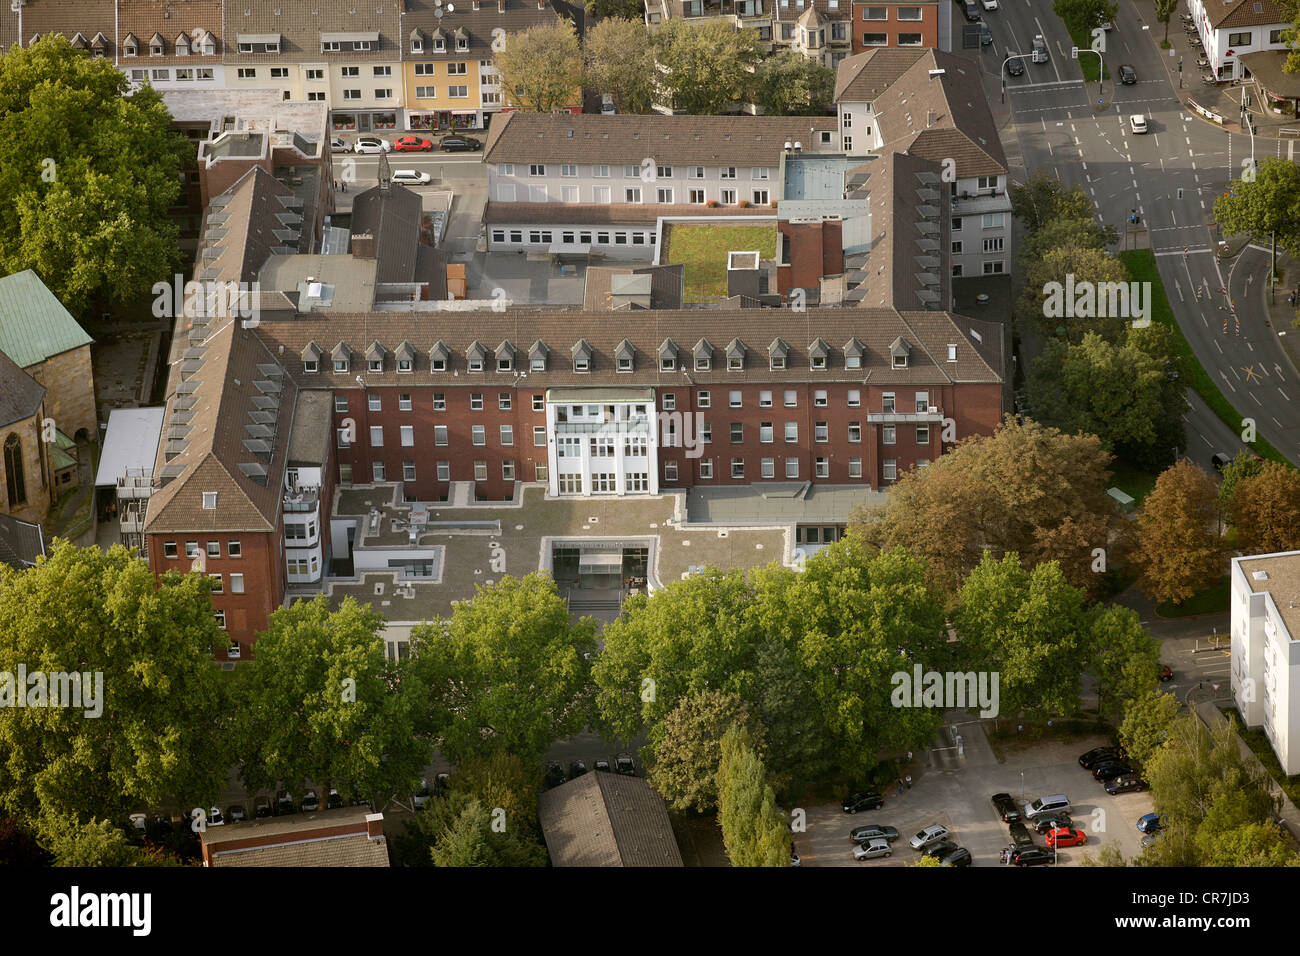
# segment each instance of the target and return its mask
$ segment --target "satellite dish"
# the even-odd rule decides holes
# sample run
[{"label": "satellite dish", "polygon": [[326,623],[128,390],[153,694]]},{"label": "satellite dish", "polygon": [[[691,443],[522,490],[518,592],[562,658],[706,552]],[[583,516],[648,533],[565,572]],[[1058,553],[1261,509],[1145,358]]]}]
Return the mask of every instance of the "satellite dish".
[{"label": "satellite dish", "polygon": [[447,10],[450,12],[454,12],[455,9],[454,4],[449,3],[448,5],[447,3]]},{"label": "satellite dish", "polygon": [[440,20],[444,15],[444,11],[441,9],[435,9],[435,16]]}]

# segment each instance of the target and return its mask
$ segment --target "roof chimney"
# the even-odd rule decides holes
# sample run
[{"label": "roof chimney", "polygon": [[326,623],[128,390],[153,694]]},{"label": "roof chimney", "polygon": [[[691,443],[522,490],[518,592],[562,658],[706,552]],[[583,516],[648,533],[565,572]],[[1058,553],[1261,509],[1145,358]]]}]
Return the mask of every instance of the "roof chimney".
[{"label": "roof chimney", "polygon": [[371,813],[366,815],[367,836],[371,839],[377,839],[384,837],[383,822],[383,813]]},{"label": "roof chimney", "polygon": [[382,193],[387,194],[391,181],[391,173],[386,153],[380,152],[379,157],[377,175],[380,188]]}]

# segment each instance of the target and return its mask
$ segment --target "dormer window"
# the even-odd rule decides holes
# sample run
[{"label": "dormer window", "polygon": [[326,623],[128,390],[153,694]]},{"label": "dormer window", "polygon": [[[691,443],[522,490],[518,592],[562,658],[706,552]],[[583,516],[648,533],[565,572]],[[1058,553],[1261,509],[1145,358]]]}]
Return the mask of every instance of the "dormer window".
[{"label": "dormer window", "polygon": [[467,351],[467,367],[469,372],[483,372],[485,367],[485,356],[486,350],[476,341],[472,343]]},{"label": "dormer window", "polygon": [[845,360],[845,366],[849,369],[859,369],[862,367],[863,357],[865,350],[861,343],[854,337],[844,346]]},{"label": "dormer window", "polygon": [[430,368],[432,372],[443,372],[447,371],[449,357],[449,353],[442,341],[438,341],[430,351]]},{"label": "dormer window", "polygon": [[445,52],[445,39],[439,37],[434,39],[433,44],[434,52]]},{"label": "dormer window", "polygon": [[694,368],[698,371],[707,371],[711,369],[711,357],[704,355],[698,355],[695,357]]},{"label": "dormer window", "polygon": [[786,355],[772,355],[770,365],[772,370],[784,370],[786,367]]},{"label": "dormer window", "polygon": [[136,57],[138,54],[138,41],[132,34],[128,34],[123,43],[123,57]]},{"label": "dormer window", "polygon": [[515,350],[509,340],[504,340],[497,348],[495,353],[496,365],[497,372],[510,372],[514,370],[514,358]]},{"label": "dormer window", "polygon": [[696,345],[694,349],[694,369],[697,371],[710,371],[712,366],[712,347],[707,339],[701,339]]},{"label": "dormer window", "polygon": [[810,368],[814,370],[825,370],[828,366],[827,361],[829,353],[829,348],[823,339],[818,338],[809,346]]},{"label": "dormer window", "polygon": [[573,371],[576,373],[584,373],[589,372],[591,367],[592,351],[588,343],[584,340],[580,340],[574,346],[572,350]]},{"label": "dormer window", "polygon": [[730,355],[728,358],[728,371],[739,371],[743,369],[743,355]]},{"label": "dormer window", "polygon": [[159,34],[154,34],[150,39],[149,43],[151,56],[162,56],[164,53],[164,42],[162,38]]},{"label": "dormer window", "polygon": [[628,339],[624,339],[617,347],[615,351],[616,365],[617,371],[623,373],[629,373],[634,371],[634,365],[635,349]]},{"label": "dormer window", "polygon": [[309,374],[314,374],[318,372],[318,359],[310,359],[304,361],[304,371]]},{"label": "dormer window", "polygon": [[947,362],[957,362],[957,348],[956,344],[949,344],[947,347]]},{"label": "dormer window", "polygon": [[661,371],[674,371],[676,366],[675,356],[668,354],[661,357]]},{"label": "dormer window", "polygon": [[529,351],[529,357],[530,371],[535,372],[542,372],[546,370],[548,348],[541,340],[537,340],[532,346]]},{"label": "dormer window", "polygon": [[442,372],[446,371],[447,365],[447,358],[439,357],[431,359],[431,370],[435,372]]},{"label": "dormer window", "polygon": [[381,373],[383,370],[383,358],[373,358],[368,361],[368,371],[375,373]]},{"label": "dormer window", "polygon": [[174,45],[175,49],[174,51],[177,56],[188,56],[190,53],[190,46],[189,39],[183,33],[176,38]]},{"label": "dormer window", "polygon": [[333,369],[335,373],[346,373],[349,369],[349,364],[346,357],[342,357],[340,358],[335,358],[333,364]]},{"label": "dormer window", "polygon": [[910,344],[900,336],[894,340],[890,347],[891,355],[891,366],[895,369],[903,369],[908,367],[908,362],[910,351]]},{"label": "dormer window", "polygon": [[813,356],[811,360],[811,367],[814,369],[824,369],[826,366],[826,356]]}]

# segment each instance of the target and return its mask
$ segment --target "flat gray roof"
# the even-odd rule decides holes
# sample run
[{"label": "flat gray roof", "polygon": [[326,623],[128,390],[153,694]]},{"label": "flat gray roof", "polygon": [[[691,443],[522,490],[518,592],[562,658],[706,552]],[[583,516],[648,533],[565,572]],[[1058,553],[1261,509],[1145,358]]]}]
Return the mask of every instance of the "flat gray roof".
[{"label": "flat gray roof", "polygon": [[127,475],[127,468],[142,469],[151,472],[154,465],[161,433],[165,409],[161,407],[146,408],[115,409],[110,411],[109,421],[95,482],[97,487],[116,486],[117,479]]},{"label": "flat gray roof", "polygon": [[758,525],[779,523],[816,524],[845,523],[853,509],[859,505],[875,506],[884,504],[888,499],[888,492],[875,491],[864,485],[816,485],[806,482],[774,482],[760,485],[710,488],[693,487],[687,491],[687,512],[689,521],[701,523]]},{"label": "flat gray roof", "polygon": [[332,297],[319,302],[299,296],[299,311],[354,313],[371,311],[373,305],[378,259],[355,259],[350,253],[325,255],[315,254],[275,255],[269,256],[257,274],[262,291],[301,292],[299,286],[310,279],[332,290]]}]

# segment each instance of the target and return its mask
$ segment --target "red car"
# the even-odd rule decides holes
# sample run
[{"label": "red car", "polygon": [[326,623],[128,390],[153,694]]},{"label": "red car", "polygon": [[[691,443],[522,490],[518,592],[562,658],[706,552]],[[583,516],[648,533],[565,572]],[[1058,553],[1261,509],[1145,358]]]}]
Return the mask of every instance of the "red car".
[{"label": "red car", "polygon": [[408,135],[396,138],[393,149],[396,151],[432,151],[434,147],[432,141],[415,136]]},{"label": "red car", "polygon": [[1069,828],[1054,828],[1046,836],[1046,846],[1060,848],[1085,845],[1087,841],[1086,834],[1081,830]]}]

